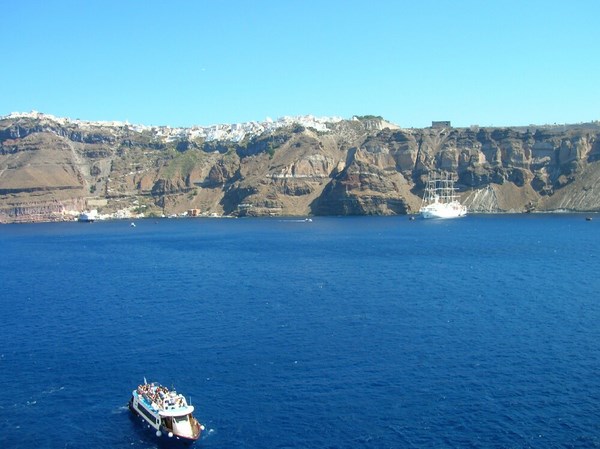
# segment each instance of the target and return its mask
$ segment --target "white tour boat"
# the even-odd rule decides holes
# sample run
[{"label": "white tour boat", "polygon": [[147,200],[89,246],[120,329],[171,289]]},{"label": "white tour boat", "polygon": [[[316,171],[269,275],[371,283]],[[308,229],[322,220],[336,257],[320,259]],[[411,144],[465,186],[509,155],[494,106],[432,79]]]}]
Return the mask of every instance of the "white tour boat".
[{"label": "white tour boat", "polygon": [[467,208],[459,202],[459,197],[454,186],[454,179],[449,175],[442,177],[435,177],[429,176],[426,186],[421,207],[419,211],[423,218],[455,218],[467,215]]},{"label": "white tour boat", "polygon": [[156,436],[170,441],[188,443],[198,440],[204,427],[193,416],[194,407],[187,402],[184,396],[157,383],[149,383],[144,379],[145,383],[139,386],[132,392],[132,396],[129,402],[129,408],[135,415],[139,416],[144,424],[155,431]]},{"label": "white tour boat", "polygon": [[90,210],[92,211],[82,212],[78,217],[78,221],[81,222],[93,222],[98,219],[98,217],[97,210]]}]

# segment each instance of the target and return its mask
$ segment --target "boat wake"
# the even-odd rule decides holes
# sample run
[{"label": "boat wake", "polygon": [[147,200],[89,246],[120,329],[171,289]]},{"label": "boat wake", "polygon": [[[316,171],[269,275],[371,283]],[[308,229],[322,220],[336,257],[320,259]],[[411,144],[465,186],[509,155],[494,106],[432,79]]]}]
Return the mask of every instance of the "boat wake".
[{"label": "boat wake", "polygon": [[64,390],[65,388],[66,387],[62,386],[58,388],[55,388],[53,387],[47,390],[42,391],[42,394],[47,395],[53,394],[60,391]]},{"label": "boat wake", "polygon": [[212,428],[207,428],[203,433],[201,438],[204,440],[210,438],[214,435],[216,434],[216,429]]},{"label": "boat wake", "polygon": [[303,219],[287,219],[279,220],[280,222],[297,223],[308,223],[314,221],[310,218],[307,218]]},{"label": "boat wake", "polygon": [[[28,400],[23,403],[13,403],[12,406],[14,408],[29,407],[37,405],[39,399],[43,404],[44,400],[43,396],[47,396],[62,391],[66,387],[62,386],[58,388],[51,387],[47,390],[43,390],[38,397],[32,397]],[[4,409],[4,407],[0,405],[0,409]]]},{"label": "boat wake", "polygon": [[117,408],[112,410],[111,413],[112,414],[119,414],[126,413],[130,410],[129,409],[127,405],[122,405],[124,406],[120,406]]}]

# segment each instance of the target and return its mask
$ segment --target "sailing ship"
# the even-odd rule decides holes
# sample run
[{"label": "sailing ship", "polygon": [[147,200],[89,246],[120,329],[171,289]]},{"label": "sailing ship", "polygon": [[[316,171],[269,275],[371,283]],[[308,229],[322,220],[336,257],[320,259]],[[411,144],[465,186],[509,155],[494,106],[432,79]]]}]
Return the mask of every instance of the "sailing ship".
[{"label": "sailing ship", "polygon": [[419,212],[423,218],[455,218],[467,215],[467,208],[459,202],[459,197],[454,186],[455,180],[450,174],[438,175],[432,175],[430,174],[428,178],[424,193],[421,207]]}]

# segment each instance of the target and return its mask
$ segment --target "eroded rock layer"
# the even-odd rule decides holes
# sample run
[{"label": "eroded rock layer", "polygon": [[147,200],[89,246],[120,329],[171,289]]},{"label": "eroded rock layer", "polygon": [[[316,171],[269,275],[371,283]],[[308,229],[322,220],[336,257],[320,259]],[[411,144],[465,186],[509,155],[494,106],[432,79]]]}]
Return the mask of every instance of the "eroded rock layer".
[{"label": "eroded rock layer", "polygon": [[321,122],[313,127],[291,120],[277,127],[253,127],[260,131],[237,134],[237,140],[208,138],[210,134],[181,130],[170,134],[162,128],[139,128],[126,124],[108,124],[72,121],[39,114],[35,116],[9,116],[0,120],[0,222],[44,221],[70,219],[78,211],[94,208],[105,214],[126,210],[150,216],[180,214],[191,209],[207,215],[301,216],[312,215],[385,215],[414,213],[418,211],[424,182],[429,171],[450,172],[456,176],[462,200],[472,212],[575,211],[600,211],[600,125],[596,123],[565,126],[534,126],[514,128],[441,128],[403,129],[378,117],[367,117]]}]

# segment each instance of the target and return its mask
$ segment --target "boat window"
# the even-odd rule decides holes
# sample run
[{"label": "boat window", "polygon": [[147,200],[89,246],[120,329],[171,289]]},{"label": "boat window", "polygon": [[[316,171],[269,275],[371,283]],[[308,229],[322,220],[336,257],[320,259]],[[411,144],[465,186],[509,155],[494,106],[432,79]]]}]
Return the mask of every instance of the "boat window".
[{"label": "boat window", "polygon": [[142,406],[140,407],[138,407],[139,412],[140,412],[144,415],[145,415],[148,420],[153,421],[156,419],[154,415],[153,415],[149,412]]}]

